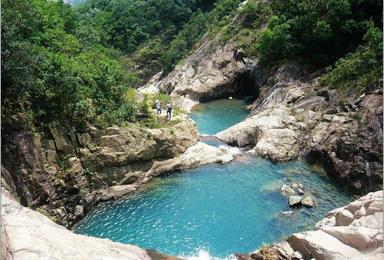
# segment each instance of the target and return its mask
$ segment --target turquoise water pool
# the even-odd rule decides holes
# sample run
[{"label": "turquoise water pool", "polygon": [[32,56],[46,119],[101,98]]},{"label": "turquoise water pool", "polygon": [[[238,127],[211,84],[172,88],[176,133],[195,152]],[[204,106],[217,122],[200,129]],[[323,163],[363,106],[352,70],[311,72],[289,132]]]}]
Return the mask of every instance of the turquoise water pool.
[{"label": "turquoise water pool", "polygon": [[[74,232],[110,239],[115,241],[137,245],[143,248],[152,248],[166,254],[180,256],[197,256],[201,251],[213,257],[224,258],[235,252],[251,252],[264,244],[276,241],[291,233],[311,228],[328,211],[346,204],[352,199],[325,176],[317,173],[305,163],[298,161],[276,164],[253,155],[246,154],[225,165],[211,164],[196,169],[173,173],[153,180],[144,188],[132,196],[117,201],[102,203],[91,212],[74,228]],[[283,183],[301,182],[312,195],[316,204],[314,208],[295,208],[293,216],[287,216],[281,213],[291,210],[285,197],[279,191]],[[213,121],[202,122],[208,125]]]},{"label": "turquoise water pool", "polygon": [[249,113],[246,109],[246,103],[244,100],[234,99],[231,100],[227,99],[222,99],[200,104],[194,107],[190,116],[196,123],[200,134],[207,135],[213,135],[242,121],[247,117]]}]

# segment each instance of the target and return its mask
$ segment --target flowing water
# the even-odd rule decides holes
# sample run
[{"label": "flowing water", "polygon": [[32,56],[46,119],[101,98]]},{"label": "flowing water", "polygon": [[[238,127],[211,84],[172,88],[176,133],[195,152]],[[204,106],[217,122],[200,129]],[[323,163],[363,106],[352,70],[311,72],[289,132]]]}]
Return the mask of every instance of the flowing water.
[{"label": "flowing water", "polygon": [[[291,233],[311,228],[318,221],[322,219],[327,211],[346,204],[352,199],[325,176],[316,172],[302,161],[295,161],[276,164],[253,155],[246,154],[225,165],[210,164],[196,169],[178,172],[157,178],[134,195],[117,201],[102,203],[90,213],[74,228],[74,232],[110,239],[114,241],[138,245],[143,248],[152,248],[169,255],[186,256],[207,255],[224,259],[234,252],[251,252],[264,244],[276,241]],[[282,183],[301,182],[307,191],[311,193],[316,203],[314,208],[289,208],[286,197],[279,192]],[[201,129],[206,129],[206,133],[216,133],[227,123],[211,119],[221,113],[220,108],[207,102],[198,110],[212,115],[204,114],[205,121],[200,114],[192,114]],[[230,111],[237,114],[240,108],[227,111],[228,116],[232,117],[232,123],[236,123],[234,118],[242,119],[237,115],[229,115]],[[234,108],[234,101],[220,101],[213,104],[228,104]],[[293,215],[286,215],[281,213],[293,210]],[[214,130],[210,131],[210,124],[217,124],[212,126]]]}]

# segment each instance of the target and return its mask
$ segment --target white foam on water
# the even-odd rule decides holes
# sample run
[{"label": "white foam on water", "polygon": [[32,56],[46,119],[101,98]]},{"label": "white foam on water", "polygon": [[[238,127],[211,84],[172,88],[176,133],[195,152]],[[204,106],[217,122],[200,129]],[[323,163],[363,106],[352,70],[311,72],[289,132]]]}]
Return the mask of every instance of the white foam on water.
[{"label": "white foam on water", "polygon": [[189,260],[234,260],[237,259],[233,256],[232,255],[227,257],[222,258],[213,256],[211,256],[207,250],[203,249],[199,249],[196,254],[197,255],[184,256],[180,256],[181,258]]},{"label": "white foam on water", "polygon": [[237,155],[242,154],[242,152],[240,148],[236,147],[229,146],[225,144],[221,145],[218,146],[218,147],[220,150],[233,156]]}]

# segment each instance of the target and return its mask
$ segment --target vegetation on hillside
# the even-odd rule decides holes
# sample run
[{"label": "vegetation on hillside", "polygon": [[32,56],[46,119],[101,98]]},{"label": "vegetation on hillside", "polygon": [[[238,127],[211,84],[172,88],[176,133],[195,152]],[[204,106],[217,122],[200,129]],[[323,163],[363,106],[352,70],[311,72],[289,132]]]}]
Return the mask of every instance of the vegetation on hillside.
[{"label": "vegetation on hillside", "polygon": [[81,36],[80,28],[76,26],[76,16],[71,7],[60,1],[56,2],[41,0],[4,0],[2,4],[2,119],[6,121],[12,119],[19,112],[28,114],[30,119],[41,124],[55,120],[66,121],[74,125],[81,125],[87,122],[95,122],[101,125],[113,124],[115,121],[134,120],[134,103],[124,100],[125,94],[135,80],[135,76],[126,73],[119,59],[120,54],[112,49],[106,48],[95,41],[89,41]]},{"label": "vegetation on hillside", "polygon": [[56,120],[65,121],[77,127],[82,127],[89,123],[102,127],[152,117],[151,113],[142,109],[144,105],[132,94],[131,87],[138,85],[139,78],[145,79],[162,70],[167,73],[186,55],[201,38],[207,30],[213,31],[221,19],[228,19],[228,15],[233,13],[240,1],[222,0],[215,1],[189,0],[89,0],[74,8],[62,1],[33,0],[29,1],[17,0],[4,0],[2,6],[3,17],[2,76],[3,89],[2,116],[4,122],[17,118],[16,114],[28,115],[27,119],[38,125],[42,126]]},{"label": "vegetation on hillside", "polygon": [[16,118],[18,114],[28,115],[27,119],[38,125],[43,126],[53,121],[65,121],[79,128],[89,123],[102,127],[114,124],[122,124],[152,117],[146,105],[138,101],[132,88],[141,84],[151,76],[161,71],[165,75],[200,43],[204,36],[224,43],[232,39],[250,56],[258,58],[262,64],[272,64],[283,59],[296,59],[315,69],[327,67],[327,72],[322,78],[322,82],[337,88],[363,91],[380,87],[382,66],[382,2],[371,0],[323,0],[313,1],[295,0],[249,1],[233,0],[89,0],[74,8],[62,1],[34,0],[3,0],[2,5],[2,118],[5,123]]},{"label": "vegetation on hillside", "polygon": [[249,0],[242,10],[243,19],[237,38],[239,44],[247,50],[248,54],[256,56],[260,58],[261,63],[268,64],[284,59],[299,59],[303,63],[314,68],[320,68],[329,66],[328,73],[324,78],[323,82],[332,86],[359,90],[369,89],[381,87],[380,83],[382,66],[382,1],[340,0],[319,0],[315,1],[293,0],[272,0],[268,4],[255,0]]},{"label": "vegetation on hillside", "polygon": [[139,77],[144,81],[162,70],[164,75],[171,71],[176,64],[189,53],[207,31],[213,34],[225,24],[231,20],[235,13],[241,0],[192,0],[115,0],[110,1],[102,0],[90,0],[85,3],[79,9],[81,23],[88,27],[92,25],[93,30],[97,32],[97,36],[104,45],[113,46],[129,56],[129,64],[128,69],[139,72]]}]

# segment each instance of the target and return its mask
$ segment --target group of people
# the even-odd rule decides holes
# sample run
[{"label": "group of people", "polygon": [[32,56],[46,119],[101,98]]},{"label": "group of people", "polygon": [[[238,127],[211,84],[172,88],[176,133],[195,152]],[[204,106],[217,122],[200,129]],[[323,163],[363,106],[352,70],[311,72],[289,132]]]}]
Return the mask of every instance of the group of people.
[{"label": "group of people", "polygon": [[[166,108],[167,116],[166,116],[168,120],[170,120],[172,115],[172,107],[171,103],[167,103]],[[162,109],[161,104],[159,100],[156,100],[155,103],[156,113],[157,115],[161,115]]]}]

